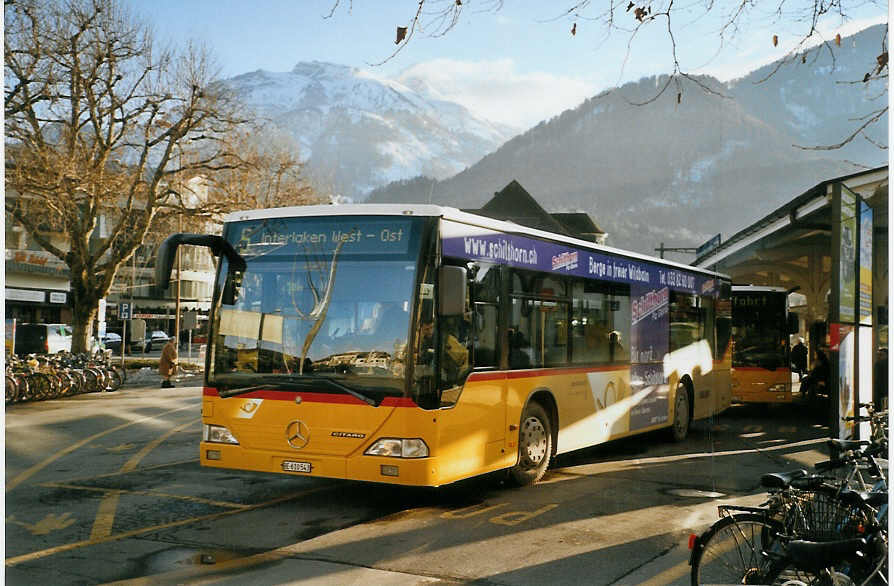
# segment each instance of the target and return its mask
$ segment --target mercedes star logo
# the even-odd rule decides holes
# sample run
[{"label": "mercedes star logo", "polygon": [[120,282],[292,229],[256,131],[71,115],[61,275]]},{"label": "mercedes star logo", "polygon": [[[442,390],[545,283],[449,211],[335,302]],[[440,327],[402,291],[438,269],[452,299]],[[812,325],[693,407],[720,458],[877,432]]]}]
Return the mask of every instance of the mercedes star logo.
[{"label": "mercedes star logo", "polygon": [[286,431],[286,438],[289,445],[295,449],[301,449],[307,446],[310,435],[309,430],[305,423],[299,420],[295,420],[288,424]]}]

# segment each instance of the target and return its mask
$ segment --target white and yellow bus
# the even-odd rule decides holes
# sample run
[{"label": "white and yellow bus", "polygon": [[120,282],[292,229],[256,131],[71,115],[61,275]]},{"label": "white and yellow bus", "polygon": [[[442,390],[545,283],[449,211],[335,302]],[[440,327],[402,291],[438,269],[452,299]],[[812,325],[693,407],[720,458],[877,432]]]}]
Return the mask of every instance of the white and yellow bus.
[{"label": "white and yellow bus", "polygon": [[161,245],[157,261],[158,283],[167,288],[176,248],[182,244],[205,245],[220,257],[212,304],[202,415],[201,463],[205,466],[436,487],[503,468],[521,485],[540,479],[554,456],[617,438],[664,428],[678,441],[686,437],[691,421],[717,414],[730,404],[730,282],[726,276],[447,208],[428,205],[359,205],[270,209],[232,213],[226,220],[222,236],[174,234]]}]

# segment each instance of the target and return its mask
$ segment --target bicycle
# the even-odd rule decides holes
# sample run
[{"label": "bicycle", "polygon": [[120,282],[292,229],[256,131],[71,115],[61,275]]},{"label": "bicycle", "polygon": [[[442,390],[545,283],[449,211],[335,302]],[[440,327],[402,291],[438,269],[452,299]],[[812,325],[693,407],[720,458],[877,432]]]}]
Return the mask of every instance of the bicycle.
[{"label": "bicycle", "polygon": [[[808,474],[804,469],[764,475],[760,483],[769,491],[768,499],[758,507],[718,506],[720,519],[701,535],[690,537],[691,584],[714,583],[770,584],[834,584],[849,580],[864,584],[876,579],[886,584],[887,560],[887,481],[877,456],[887,449],[887,425],[882,432],[874,432],[871,440],[829,440],[829,446],[838,455],[829,461],[816,464],[821,471],[842,470],[838,478]],[[870,416],[880,421],[883,415],[872,412]]]}]

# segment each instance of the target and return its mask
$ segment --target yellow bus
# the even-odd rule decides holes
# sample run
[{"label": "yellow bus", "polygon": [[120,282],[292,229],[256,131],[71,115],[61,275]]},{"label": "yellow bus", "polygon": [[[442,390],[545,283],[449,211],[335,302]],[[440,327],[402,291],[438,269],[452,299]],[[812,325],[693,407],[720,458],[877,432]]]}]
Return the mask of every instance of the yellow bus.
[{"label": "yellow bus", "polygon": [[732,401],[743,403],[790,403],[792,399],[792,374],[790,361],[789,334],[791,327],[789,317],[797,319],[797,315],[788,313],[788,298],[790,291],[777,287],[745,285],[733,285],[732,290],[733,318],[732,389]]},{"label": "yellow bus", "polygon": [[205,466],[433,487],[504,469],[519,485],[538,481],[556,455],[625,436],[665,428],[677,441],[686,438],[691,421],[717,414],[730,404],[730,283],[727,276],[438,206],[361,204],[270,209],[233,213],[226,218],[222,236],[173,234],[160,246],[157,262],[157,284],[166,289],[178,245],[205,245],[220,257],[211,310],[202,414],[201,464]]}]

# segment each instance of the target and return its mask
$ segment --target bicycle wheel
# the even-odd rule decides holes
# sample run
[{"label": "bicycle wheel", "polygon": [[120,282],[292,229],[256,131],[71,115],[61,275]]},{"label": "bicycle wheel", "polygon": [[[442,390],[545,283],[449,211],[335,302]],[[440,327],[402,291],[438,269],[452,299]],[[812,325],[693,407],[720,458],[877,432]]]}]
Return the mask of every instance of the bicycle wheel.
[{"label": "bicycle wheel", "polygon": [[16,382],[17,393],[15,401],[18,402],[29,400],[28,377],[22,373],[18,372],[13,374],[13,376]]},{"label": "bicycle wheel", "polygon": [[28,376],[29,396],[29,400],[44,400],[51,397],[52,392],[52,383],[49,377],[42,373],[32,373]]},{"label": "bicycle wheel", "polygon": [[781,530],[781,524],[763,515],[755,513],[738,513],[720,518],[700,539],[692,560],[691,581],[692,585],[711,584],[767,584],[766,577],[770,571],[771,559],[765,554],[780,549],[781,545],[777,537]]},{"label": "bicycle wheel", "polygon": [[123,369],[109,367],[106,371],[107,385],[104,390],[109,391],[115,391],[119,389],[123,383],[122,373]]},{"label": "bicycle wheel", "polygon": [[16,401],[19,393],[16,380],[12,375],[8,374],[6,376],[6,403],[7,405]]},{"label": "bicycle wheel", "polygon": [[84,370],[84,373],[87,383],[84,391],[90,393],[102,391],[103,387],[102,374],[96,369],[89,368]]}]

